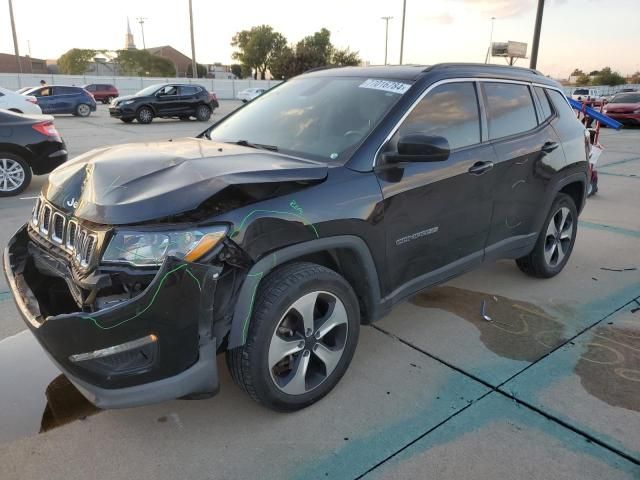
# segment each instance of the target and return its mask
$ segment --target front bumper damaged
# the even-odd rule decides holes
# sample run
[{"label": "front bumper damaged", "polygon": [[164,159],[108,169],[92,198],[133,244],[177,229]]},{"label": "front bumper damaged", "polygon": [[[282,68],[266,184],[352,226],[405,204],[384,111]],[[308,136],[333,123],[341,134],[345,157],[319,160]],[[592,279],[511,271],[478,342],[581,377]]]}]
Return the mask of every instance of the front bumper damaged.
[{"label": "front bumper damaged", "polygon": [[11,239],[4,252],[4,271],[19,311],[30,329],[44,349],[58,367],[92,403],[101,408],[122,408],[164,401],[186,396],[203,397],[217,393],[219,386],[216,359],[217,342],[212,330],[214,295],[222,267],[191,263],[172,257],[166,259],[150,284],[135,297],[95,312],[79,312],[48,315],[46,289],[37,284],[48,279],[36,269],[26,225]]}]

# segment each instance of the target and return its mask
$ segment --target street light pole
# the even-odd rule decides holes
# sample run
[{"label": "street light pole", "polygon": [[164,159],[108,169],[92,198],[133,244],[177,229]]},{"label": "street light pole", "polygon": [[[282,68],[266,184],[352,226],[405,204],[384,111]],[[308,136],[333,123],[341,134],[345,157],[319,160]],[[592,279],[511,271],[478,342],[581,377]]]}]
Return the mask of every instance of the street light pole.
[{"label": "street light pole", "polygon": [[492,46],[492,38],[494,26],[494,23],[495,17],[491,17],[491,18],[490,39],[485,60],[485,64],[489,63],[490,54]]},{"label": "street light pole", "polygon": [[14,17],[13,13],[12,0],[8,0],[11,26],[12,30],[15,55],[19,73],[22,73],[22,68],[19,54],[19,50],[16,31],[15,26]]},{"label": "street light pole", "polygon": [[143,49],[146,50],[146,45],[144,31],[144,26],[145,20],[148,18],[144,17],[137,17],[137,20],[138,22],[141,26],[141,31],[143,43]]},{"label": "street light pole", "polygon": [[544,0],[538,0],[537,10],[535,24],[533,41],[530,62],[530,69],[536,69],[537,65],[537,61],[541,28],[544,6]]},{"label": "street light pole", "polygon": [[189,6],[190,28],[191,39],[192,59],[192,78],[198,78],[198,77],[195,48],[194,34],[193,23],[192,4],[192,0],[189,0]]},{"label": "street light pole", "polygon": [[385,28],[385,50],[384,61],[384,65],[387,65],[387,61],[388,43],[388,30],[389,20],[393,18],[392,16],[384,16],[386,17],[381,17],[381,19],[385,20],[386,25]]},{"label": "street light pole", "polygon": [[402,65],[403,61],[403,57],[404,35],[405,29],[406,7],[406,0],[403,0],[402,24],[401,29],[401,38],[400,51],[400,55],[399,64]]}]

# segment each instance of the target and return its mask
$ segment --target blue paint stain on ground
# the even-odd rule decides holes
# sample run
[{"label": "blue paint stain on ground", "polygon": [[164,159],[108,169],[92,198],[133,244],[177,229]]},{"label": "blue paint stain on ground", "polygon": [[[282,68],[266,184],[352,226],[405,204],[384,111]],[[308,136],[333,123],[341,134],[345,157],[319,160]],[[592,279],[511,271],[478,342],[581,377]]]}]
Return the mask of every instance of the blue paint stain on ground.
[{"label": "blue paint stain on ground", "polygon": [[11,293],[8,291],[0,291],[0,302],[7,301],[11,299]]},{"label": "blue paint stain on ground", "polygon": [[640,231],[627,229],[621,227],[617,227],[608,225],[591,222],[584,220],[579,220],[579,226],[591,229],[616,233],[635,238],[640,238]]},{"label": "blue paint stain on ground", "polygon": [[[397,470],[402,469],[403,463],[413,461],[420,464],[418,471],[422,472],[421,478],[440,478],[443,473],[448,478],[471,478],[475,460],[487,459],[497,451],[502,452],[500,459],[501,466],[496,471],[510,469],[514,472],[534,471],[542,478],[558,478],[557,465],[580,456],[576,463],[578,470],[583,463],[580,459],[589,459],[602,469],[601,473],[610,474],[601,478],[610,478],[614,472],[624,478],[637,479],[640,474],[640,467],[625,459],[546,418],[494,392],[483,398],[447,422],[446,427],[438,428],[401,452],[364,477],[369,480],[392,477]],[[452,452],[468,451],[469,458],[455,458],[456,454],[442,449],[438,451],[448,459],[460,461],[439,461],[433,458],[418,458],[425,452],[441,446],[450,446]],[[415,466],[399,474],[397,478],[408,478],[408,471],[415,473]],[[493,470],[492,466],[485,464],[476,468],[485,472]],[[535,443],[535,448],[519,448],[523,445],[529,446],[531,441]],[[582,474],[590,475],[589,467],[585,466]],[[463,443],[462,448],[454,449],[455,443]],[[515,472],[512,478],[521,478]]]}]

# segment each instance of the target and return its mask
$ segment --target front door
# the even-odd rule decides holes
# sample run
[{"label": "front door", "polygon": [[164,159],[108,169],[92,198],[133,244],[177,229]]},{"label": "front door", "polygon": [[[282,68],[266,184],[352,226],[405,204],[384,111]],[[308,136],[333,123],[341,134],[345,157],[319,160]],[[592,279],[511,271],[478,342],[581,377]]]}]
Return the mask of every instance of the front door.
[{"label": "front door", "polygon": [[416,133],[447,138],[451,151],[449,159],[437,162],[409,162],[385,164],[381,154],[376,163],[376,172],[384,196],[384,219],[387,238],[387,259],[393,298],[401,298],[429,285],[443,281],[482,262],[485,243],[488,235],[491,215],[494,173],[491,169],[496,156],[491,145],[482,143],[481,126],[476,84],[472,82],[455,82],[440,85],[431,90],[415,107],[381,151],[385,153],[397,151],[398,140],[407,134]]},{"label": "front door", "polygon": [[41,109],[43,114],[51,114],[56,113],[56,107],[55,98],[53,94],[53,87],[48,86],[40,88],[32,93],[33,96],[37,97],[38,105]]},{"label": "front door", "polygon": [[178,90],[178,86],[169,85],[160,89],[156,94],[156,104],[155,102],[156,109],[159,115],[171,115],[179,110],[180,99]]}]

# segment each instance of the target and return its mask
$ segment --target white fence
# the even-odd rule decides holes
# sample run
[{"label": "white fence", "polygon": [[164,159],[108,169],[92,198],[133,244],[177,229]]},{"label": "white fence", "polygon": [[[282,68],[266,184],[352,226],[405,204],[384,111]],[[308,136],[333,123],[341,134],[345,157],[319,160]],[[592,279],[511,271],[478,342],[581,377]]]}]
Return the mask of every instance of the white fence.
[{"label": "white fence", "polygon": [[16,90],[24,87],[39,86],[42,79],[51,85],[71,85],[80,86],[93,83],[108,84],[114,84],[121,95],[133,94],[147,86],[159,83],[173,82],[198,84],[215,93],[219,99],[234,99],[239,91],[253,87],[269,88],[281,82],[278,81],[245,79],[239,80],[199,78],[151,77],[92,76],[88,75],[62,75],[12,74],[0,73],[0,86],[12,90]]},{"label": "white fence", "polygon": [[563,87],[564,92],[569,96],[577,89],[595,89],[600,91],[604,95],[611,95],[616,93],[622,89],[627,88],[625,89],[632,88],[640,91],[640,84],[622,84],[624,85],[613,86],[609,86],[605,85],[601,86],[567,86]]}]

